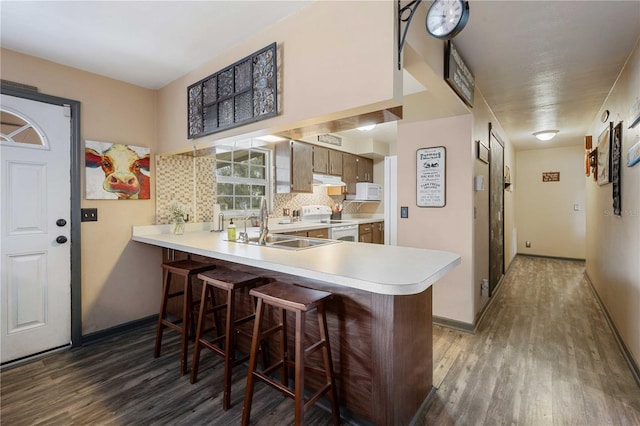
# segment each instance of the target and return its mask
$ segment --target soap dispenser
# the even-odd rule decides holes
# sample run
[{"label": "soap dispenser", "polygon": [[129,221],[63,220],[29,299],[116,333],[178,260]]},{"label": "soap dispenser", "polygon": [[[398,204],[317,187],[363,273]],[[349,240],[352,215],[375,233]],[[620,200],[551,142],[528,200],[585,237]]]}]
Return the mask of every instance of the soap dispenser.
[{"label": "soap dispenser", "polygon": [[236,239],[236,226],[233,222],[233,219],[231,219],[227,230],[227,239],[231,241],[235,241]]}]

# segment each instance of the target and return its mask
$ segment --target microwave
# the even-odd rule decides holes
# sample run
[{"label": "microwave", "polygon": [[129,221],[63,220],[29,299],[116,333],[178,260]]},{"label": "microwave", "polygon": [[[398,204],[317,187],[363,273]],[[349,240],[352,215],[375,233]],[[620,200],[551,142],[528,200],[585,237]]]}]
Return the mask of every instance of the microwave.
[{"label": "microwave", "polygon": [[346,197],[349,200],[376,201],[382,200],[382,186],[378,184],[372,183],[363,182],[359,183],[356,183],[356,195],[351,194]]}]

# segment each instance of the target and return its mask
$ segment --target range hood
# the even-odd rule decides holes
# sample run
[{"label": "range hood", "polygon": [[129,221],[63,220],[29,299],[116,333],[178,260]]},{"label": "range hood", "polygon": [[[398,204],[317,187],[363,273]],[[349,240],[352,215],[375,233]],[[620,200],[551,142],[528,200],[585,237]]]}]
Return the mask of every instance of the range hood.
[{"label": "range hood", "polygon": [[313,174],[313,179],[312,184],[317,185],[331,187],[336,187],[346,186],[346,184],[342,181],[340,176],[336,176],[319,174]]}]

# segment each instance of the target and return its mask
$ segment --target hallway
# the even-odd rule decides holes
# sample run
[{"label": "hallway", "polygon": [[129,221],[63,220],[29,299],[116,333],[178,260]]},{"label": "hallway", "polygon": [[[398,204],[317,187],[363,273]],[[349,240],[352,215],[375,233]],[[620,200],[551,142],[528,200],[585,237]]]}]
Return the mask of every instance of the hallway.
[{"label": "hallway", "polygon": [[[434,326],[434,384],[438,390],[424,418],[417,424],[436,425],[486,425],[507,424],[530,425],[570,424],[585,425],[640,425],[640,388],[634,381],[584,275],[584,262],[517,256],[476,335]],[[240,423],[246,368],[234,369],[231,410],[222,412],[220,388],[222,368],[218,357],[203,357],[201,379],[194,385],[177,373],[179,340],[176,333],[167,334],[162,357],[151,358],[155,327],[147,326],[122,335],[114,336],[79,349],[55,354],[22,366],[2,371],[0,423],[19,426],[39,424],[180,425],[231,425]],[[254,401],[252,416],[256,425],[284,425],[293,423],[293,403],[259,383]],[[306,417],[308,425],[330,425],[331,416],[315,406]]]},{"label": "hallway", "polygon": [[584,274],[584,262],[523,256],[516,256],[497,295],[475,335],[434,326],[434,385],[438,390],[423,423],[430,425],[491,425],[502,424],[535,425],[567,424],[586,425],[640,425],[640,387],[636,384]]}]

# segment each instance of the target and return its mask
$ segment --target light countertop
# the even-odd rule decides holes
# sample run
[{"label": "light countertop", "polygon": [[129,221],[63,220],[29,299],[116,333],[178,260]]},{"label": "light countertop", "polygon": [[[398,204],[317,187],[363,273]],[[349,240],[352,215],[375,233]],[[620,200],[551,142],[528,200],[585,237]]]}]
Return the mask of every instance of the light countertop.
[{"label": "light countertop", "polygon": [[[182,251],[222,260],[346,286],[375,293],[390,295],[402,295],[417,294],[425,290],[461,262],[460,256],[451,252],[395,246],[349,242],[343,241],[297,251],[258,245],[238,243],[227,241],[227,232],[210,232],[210,223],[187,224],[184,235],[173,235],[171,225],[134,226],[132,230],[132,240],[153,245]],[[258,237],[258,228],[248,228],[249,237]],[[282,232],[294,225],[280,225],[287,228],[277,230],[270,226],[271,232]],[[314,228],[327,227],[327,224],[318,224]],[[238,223],[238,233],[243,227]]]}]

